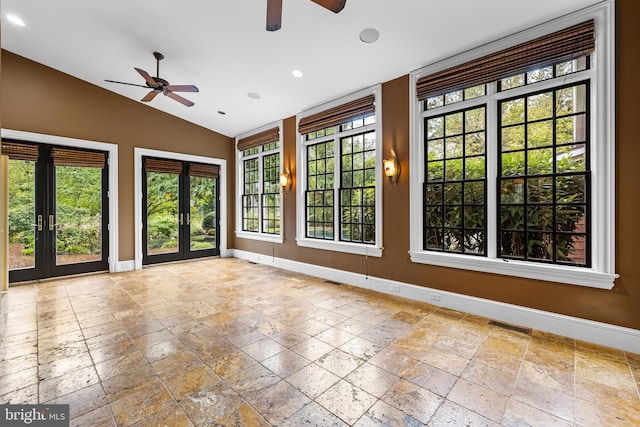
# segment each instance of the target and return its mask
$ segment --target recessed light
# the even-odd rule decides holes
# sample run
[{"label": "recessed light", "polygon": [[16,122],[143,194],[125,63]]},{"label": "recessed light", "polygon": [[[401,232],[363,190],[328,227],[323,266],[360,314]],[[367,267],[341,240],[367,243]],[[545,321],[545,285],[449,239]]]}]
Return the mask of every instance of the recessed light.
[{"label": "recessed light", "polygon": [[359,37],[362,42],[367,43],[373,43],[377,41],[380,35],[378,30],[377,30],[373,28],[367,28],[363,30],[360,33]]},{"label": "recessed light", "polygon": [[226,112],[222,111],[223,110],[219,110],[216,112],[220,115],[226,115]]},{"label": "recessed light", "polygon": [[303,76],[303,73],[299,70],[295,69],[297,70],[293,70],[292,73],[293,76],[299,78]]},{"label": "recessed light", "polygon": [[260,94],[254,92],[251,92],[247,93],[247,96],[252,99],[257,100],[261,98]]},{"label": "recessed light", "polygon": [[17,16],[15,15],[9,14],[8,16],[7,14],[7,19],[12,23],[19,26],[25,26],[25,24],[23,20]]}]

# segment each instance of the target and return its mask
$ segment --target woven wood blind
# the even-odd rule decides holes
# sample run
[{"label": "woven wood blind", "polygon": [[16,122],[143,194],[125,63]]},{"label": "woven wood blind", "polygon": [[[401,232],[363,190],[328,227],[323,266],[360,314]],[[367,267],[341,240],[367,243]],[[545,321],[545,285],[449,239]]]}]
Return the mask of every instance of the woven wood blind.
[{"label": "woven wood blind", "polygon": [[238,141],[237,148],[239,151],[243,151],[252,148],[258,147],[266,144],[272,142],[280,140],[279,131],[279,127],[275,127],[270,129],[269,129],[241,139]]},{"label": "woven wood blind", "polygon": [[154,159],[147,158],[145,161],[145,171],[148,172],[166,173],[179,174],[182,172],[182,162],[178,161],[168,160]]},{"label": "woven wood blind", "polygon": [[370,95],[333,108],[302,118],[299,123],[298,129],[300,134],[307,134],[311,132],[346,123],[360,117],[366,116],[375,112],[375,95]]},{"label": "woven wood blind", "polygon": [[51,156],[55,166],[93,167],[100,168],[104,168],[106,161],[106,157],[104,153],[100,153],[55,147],[51,151]]},{"label": "woven wood blind", "polygon": [[6,155],[11,159],[18,160],[37,161],[39,157],[39,150],[37,145],[25,144],[5,141],[1,141],[1,154]]},{"label": "woven wood blind", "polygon": [[590,20],[536,39],[500,51],[438,72],[421,78],[417,82],[417,98],[422,101],[430,97],[494,81],[540,67],[574,59],[591,53],[595,49],[594,26],[594,21]]},{"label": "woven wood blind", "polygon": [[217,178],[219,175],[219,165],[201,164],[189,164],[189,175],[191,176],[207,178]]}]

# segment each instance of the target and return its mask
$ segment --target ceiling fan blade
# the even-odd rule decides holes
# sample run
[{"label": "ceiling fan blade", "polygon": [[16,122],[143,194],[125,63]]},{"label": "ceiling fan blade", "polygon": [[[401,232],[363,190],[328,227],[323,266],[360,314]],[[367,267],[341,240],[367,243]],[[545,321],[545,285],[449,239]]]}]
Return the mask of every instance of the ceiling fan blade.
[{"label": "ceiling fan blade", "polygon": [[128,85],[132,86],[148,88],[148,86],[124,82],[110,80],[106,80],[104,81],[114,83]]},{"label": "ceiling fan blade", "polygon": [[336,13],[340,12],[345,6],[346,2],[346,0],[310,0],[317,4],[323,7]]},{"label": "ceiling fan blade", "polygon": [[267,0],[267,18],[266,27],[267,31],[276,31],[281,28],[282,14],[282,0]]},{"label": "ceiling fan blade", "polygon": [[169,85],[164,87],[166,88],[164,89],[175,92],[199,92],[199,90],[196,86],[192,85]]},{"label": "ceiling fan blade", "polygon": [[149,102],[155,98],[155,96],[159,93],[156,91],[150,91],[146,96],[141,99],[142,102]]},{"label": "ceiling fan blade", "polygon": [[179,102],[188,107],[190,107],[194,105],[194,103],[174,93],[169,91],[165,91],[164,94],[170,98],[175,100]]},{"label": "ceiling fan blade", "polygon": [[137,68],[134,69],[144,78],[147,83],[148,87],[153,87],[157,86],[157,84],[155,80],[145,71],[141,69]]}]

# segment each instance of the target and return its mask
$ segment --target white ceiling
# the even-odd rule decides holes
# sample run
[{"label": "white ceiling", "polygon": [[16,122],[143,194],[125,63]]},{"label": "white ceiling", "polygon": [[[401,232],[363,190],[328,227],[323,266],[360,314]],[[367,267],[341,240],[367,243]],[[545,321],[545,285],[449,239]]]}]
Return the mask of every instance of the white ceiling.
[{"label": "white ceiling", "polygon": [[[276,32],[265,31],[266,0],[106,0],[2,0],[2,48],[138,101],[148,92],[143,88],[106,83],[105,79],[144,84],[134,67],[142,68],[155,77],[154,50],[166,56],[160,64],[160,76],[174,84],[195,84],[201,92],[182,94],[196,105],[188,108],[166,97],[158,96],[148,105],[231,137],[366,87],[402,76],[417,68],[597,2],[592,0],[349,0],[341,13],[335,14],[308,0],[284,0],[282,29]],[[380,39],[372,45],[359,41],[359,32],[370,26],[380,31]],[[7,13],[17,15],[27,24],[20,28],[6,20]],[[296,79],[290,72],[299,68],[305,75]],[[258,101],[247,97],[250,91],[262,96]]]}]

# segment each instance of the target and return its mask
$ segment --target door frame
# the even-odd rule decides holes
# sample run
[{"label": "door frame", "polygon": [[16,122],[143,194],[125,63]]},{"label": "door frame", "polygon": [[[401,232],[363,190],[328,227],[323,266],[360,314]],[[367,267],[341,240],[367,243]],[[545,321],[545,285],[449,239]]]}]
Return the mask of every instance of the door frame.
[{"label": "door frame", "polygon": [[36,133],[7,129],[1,129],[1,138],[20,140],[27,142],[41,143],[45,144],[88,149],[103,151],[108,152],[108,196],[109,200],[108,213],[108,236],[109,240],[108,263],[110,273],[117,272],[118,258],[118,207],[118,145],[110,143],[85,140],[81,139]]},{"label": "door frame", "polygon": [[134,268],[138,270],[143,268],[143,233],[142,202],[143,198],[142,189],[142,185],[143,157],[151,157],[208,164],[214,164],[220,166],[219,177],[219,244],[220,256],[225,257],[229,256],[227,245],[227,163],[226,159],[215,158],[158,150],[134,147],[134,190],[135,200],[134,204],[135,224],[135,251]]}]

